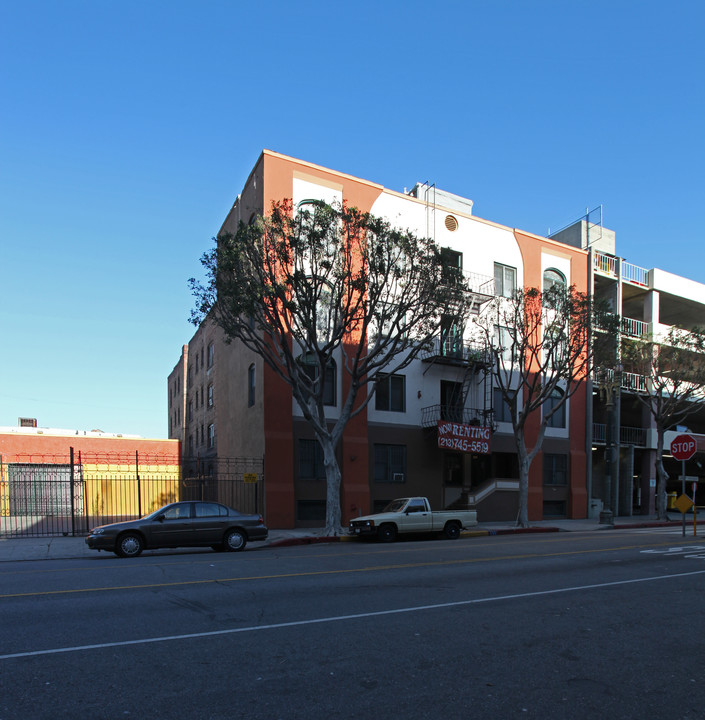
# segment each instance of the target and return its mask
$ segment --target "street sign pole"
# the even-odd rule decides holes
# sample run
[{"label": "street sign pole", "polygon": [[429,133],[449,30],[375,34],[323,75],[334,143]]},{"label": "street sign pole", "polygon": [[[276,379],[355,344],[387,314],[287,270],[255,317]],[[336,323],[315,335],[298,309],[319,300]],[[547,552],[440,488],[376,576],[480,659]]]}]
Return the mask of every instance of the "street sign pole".
[{"label": "street sign pole", "polygon": [[[686,491],[685,486],[685,460],[682,460],[682,494],[684,495]],[[685,511],[682,515],[682,537],[685,537],[686,533],[686,522]]]},{"label": "street sign pole", "polygon": [[[697,450],[697,441],[692,435],[686,434],[682,434],[675,437],[671,442],[670,446],[671,454],[673,458],[682,462],[682,489],[681,498],[684,498],[684,503],[680,507],[683,517],[682,534],[685,538],[686,530],[686,524],[685,511],[688,509],[686,505],[691,501],[686,495],[685,476],[685,463],[694,456]],[[695,513],[694,515],[694,532],[695,530]]]}]

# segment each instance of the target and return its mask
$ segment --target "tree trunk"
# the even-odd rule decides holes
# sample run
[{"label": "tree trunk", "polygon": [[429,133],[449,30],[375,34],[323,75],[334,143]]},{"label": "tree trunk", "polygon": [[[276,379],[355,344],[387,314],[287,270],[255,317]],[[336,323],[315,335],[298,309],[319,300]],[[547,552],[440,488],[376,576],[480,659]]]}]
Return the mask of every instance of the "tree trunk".
[{"label": "tree trunk", "polygon": [[660,423],[657,428],[657,446],[655,467],[657,478],[657,493],[656,502],[657,518],[660,520],[668,520],[666,488],[667,476],[663,463],[664,441],[664,432]]},{"label": "tree trunk", "polygon": [[325,536],[342,535],[340,496],[341,474],[335,452],[335,445],[331,437],[320,437],[319,441],[322,448],[324,459],[324,467],[326,475],[326,513]]},{"label": "tree trunk", "polygon": [[528,510],[529,478],[529,473],[531,461],[525,448],[523,430],[515,430],[515,435],[517,447],[519,464],[519,504],[517,520],[517,526],[523,528],[529,527]]}]

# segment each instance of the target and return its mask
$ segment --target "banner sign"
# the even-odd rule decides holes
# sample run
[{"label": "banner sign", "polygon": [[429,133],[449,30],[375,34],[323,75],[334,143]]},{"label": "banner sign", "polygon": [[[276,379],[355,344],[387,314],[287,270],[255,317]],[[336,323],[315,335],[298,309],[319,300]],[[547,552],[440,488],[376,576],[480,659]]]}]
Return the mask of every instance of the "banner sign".
[{"label": "banner sign", "polygon": [[460,424],[449,421],[438,420],[438,448],[453,450],[475,454],[490,454],[491,428],[481,426]]}]

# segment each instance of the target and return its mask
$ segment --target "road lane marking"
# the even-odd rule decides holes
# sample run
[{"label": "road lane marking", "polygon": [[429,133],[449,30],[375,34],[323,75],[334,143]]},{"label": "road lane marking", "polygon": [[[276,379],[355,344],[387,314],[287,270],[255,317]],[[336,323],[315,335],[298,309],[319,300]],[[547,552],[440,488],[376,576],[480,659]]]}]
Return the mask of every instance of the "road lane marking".
[{"label": "road lane marking", "polygon": [[[533,553],[465,558],[438,561],[432,560],[414,563],[406,563],[366,566],[359,568],[352,568],[272,574],[179,581],[98,587],[90,587],[0,594],[0,600],[27,597],[41,597],[130,590],[146,590],[171,587],[183,587],[203,585],[212,585],[263,580],[289,579],[296,577],[310,577],[330,575],[337,575],[430,567],[439,567],[480,563],[509,560],[520,560],[562,557],[640,549],[644,546],[634,544],[615,547],[572,550],[548,553]],[[667,543],[657,543],[656,547]]]},{"label": "road lane marking", "polygon": [[639,578],[528,592],[419,606],[311,619],[212,631],[120,641],[19,652],[0,655],[0,661],[21,658],[140,645],[181,640],[207,638],[242,633],[296,627],[393,615],[459,607],[580,591],[598,589],[700,575],[705,574],[705,570]]}]

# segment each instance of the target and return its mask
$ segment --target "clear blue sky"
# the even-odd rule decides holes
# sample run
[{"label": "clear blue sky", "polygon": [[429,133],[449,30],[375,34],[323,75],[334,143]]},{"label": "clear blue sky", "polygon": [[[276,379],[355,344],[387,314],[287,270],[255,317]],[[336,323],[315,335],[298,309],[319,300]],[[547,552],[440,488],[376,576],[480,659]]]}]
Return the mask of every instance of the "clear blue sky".
[{"label": "clear blue sky", "polygon": [[192,302],[187,283],[264,147],[402,190],[420,180],[473,199],[478,216],[543,235],[576,219],[589,207],[604,205],[604,224],[617,232],[617,252],[635,265],[661,268],[705,283],[705,235],[701,218],[705,197],[705,4],[699,0],[662,2],[647,0],[466,0],[462,2],[262,2],[157,0],[1,0],[0,5],[0,224],[2,296],[0,303],[0,425],[16,425],[18,416],[37,417],[40,426],[141,434],[148,437],[167,437],[166,379],[194,328],[187,322]]}]

